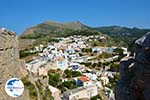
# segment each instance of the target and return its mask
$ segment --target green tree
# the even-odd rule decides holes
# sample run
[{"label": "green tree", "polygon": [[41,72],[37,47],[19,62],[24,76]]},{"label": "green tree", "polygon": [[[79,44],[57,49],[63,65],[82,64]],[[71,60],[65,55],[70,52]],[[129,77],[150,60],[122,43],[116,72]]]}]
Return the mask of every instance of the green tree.
[{"label": "green tree", "polygon": [[123,55],[123,49],[119,48],[115,48],[117,49],[114,49],[114,53],[121,55]]},{"label": "green tree", "polygon": [[108,53],[104,52],[103,51],[101,55],[99,55],[99,58],[105,59],[106,58],[112,57],[112,55]]},{"label": "green tree", "polygon": [[27,77],[23,78],[22,80],[24,84],[25,88],[29,90],[29,94],[30,98],[35,99],[33,100],[37,100],[37,95],[38,95],[34,84],[27,79]]},{"label": "green tree", "polygon": [[48,85],[45,89],[42,99],[45,100],[53,100],[52,94],[49,88],[48,89]]},{"label": "green tree", "polygon": [[95,100],[99,99],[102,100],[102,99],[100,95],[97,95],[93,97],[92,96],[91,100]]},{"label": "green tree", "polygon": [[120,77],[119,73],[118,75],[117,73],[116,76],[115,74],[113,78],[109,78],[110,82],[110,86],[107,86],[113,90],[115,89],[116,84]]},{"label": "green tree", "polygon": [[94,68],[98,65],[95,63],[93,63],[92,66]]},{"label": "green tree", "polygon": [[65,92],[66,90],[63,84],[60,84],[56,87],[60,89],[63,94],[64,90]]},{"label": "green tree", "polygon": [[79,72],[77,71],[73,71],[71,72],[72,76],[73,77],[77,77],[83,75]]},{"label": "green tree", "polygon": [[84,48],[83,47],[82,52],[86,52],[87,53],[92,52],[92,48]]},{"label": "green tree", "polygon": [[117,71],[118,73],[120,65],[115,63],[112,63],[111,68],[109,68],[113,71]]},{"label": "green tree", "polygon": [[67,81],[63,82],[64,87],[67,87],[69,89],[73,89],[78,87],[74,81]]},{"label": "green tree", "polygon": [[80,72],[76,71],[68,70],[68,69],[64,71],[65,76],[68,78],[80,76],[82,75]]},{"label": "green tree", "polygon": [[71,78],[72,76],[71,70],[66,69],[64,72],[64,73],[67,78]]},{"label": "green tree", "polygon": [[61,80],[60,78],[60,74],[49,74],[49,84],[55,87],[57,87]]}]

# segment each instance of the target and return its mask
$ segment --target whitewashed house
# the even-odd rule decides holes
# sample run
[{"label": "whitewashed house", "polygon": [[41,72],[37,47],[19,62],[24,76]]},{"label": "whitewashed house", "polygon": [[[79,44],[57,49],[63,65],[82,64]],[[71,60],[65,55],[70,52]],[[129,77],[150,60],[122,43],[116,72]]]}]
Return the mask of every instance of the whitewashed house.
[{"label": "whitewashed house", "polygon": [[56,62],[57,66],[57,68],[61,69],[62,70],[66,70],[64,69],[68,68],[68,60],[67,59],[63,57],[59,57]]},{"label": "whitewashed house", "polygon": [[98,94],[98,90],[96,85],[91,85],[89,86],[81,87],[71,90],[67,91],[63,93],[63,100],[74,100],[85,99],[89,99],[97,95]]},{"label": "whitewashed house", "polygon": [[109,79],[106,75],[102,75],[100,78],[103,84],[103,85],[107,85],[109,83]]},{"label": "whitewashed house", "polygon": [[49,88],[52,94],[53,100],[62,100],[60,99],[61,93],[62,92],[58,89],[50,85],[49,84]]}]

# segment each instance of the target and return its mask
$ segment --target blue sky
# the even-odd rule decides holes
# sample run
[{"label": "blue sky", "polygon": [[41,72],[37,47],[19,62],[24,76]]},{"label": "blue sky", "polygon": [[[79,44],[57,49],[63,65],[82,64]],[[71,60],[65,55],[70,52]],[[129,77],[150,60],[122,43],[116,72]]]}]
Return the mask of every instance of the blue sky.
[{"label": "blue sky", "polygon": [[117,25],[130,27],[149,28],[150,28],[150,0],[0,0],[0,27],[5,27],[9,29],[10,30],[17,32],[17,34],[19,34],[25,30],[27,28],[35,25],[45,21],[50,20],[59,22],[80,21],[85,24],[93,27],[102,26]]}]

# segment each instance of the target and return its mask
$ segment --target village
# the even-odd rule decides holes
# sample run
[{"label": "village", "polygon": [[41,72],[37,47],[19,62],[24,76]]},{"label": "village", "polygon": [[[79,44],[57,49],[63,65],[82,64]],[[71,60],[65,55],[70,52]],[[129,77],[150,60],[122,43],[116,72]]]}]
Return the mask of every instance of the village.
[{"label": "village", "polygon": [[[32,50],[30,50],[31,53],[38,52],[38,56],[34,57],[31,61],[26,62],[26,68],[29,73],[37,77],[44,77],[48,78],[48,80],[49,88],[52,94],[52,97],[56,100],[79,100],[83,99],[100,100],[115,100],[114,97],[114,91],[113,93],[115,82],[119,76],[118,69],[119,71],[119,63],[122,57],[127,56],[129,56],[129,51],[128,53],[127,48],[122,47],[110,46],[112,47],[104,46],[93,46],[91,45],[91,41],[98,41],[105,40],[105,36],[95,35],[88,36],[74,35],[74,36],[55,38],[59,41],[55,42],[52,42],[45,46],[41,44],[39,46],[35,46]],[[97,99],[92,99],[92,98],[96,98]]]}]

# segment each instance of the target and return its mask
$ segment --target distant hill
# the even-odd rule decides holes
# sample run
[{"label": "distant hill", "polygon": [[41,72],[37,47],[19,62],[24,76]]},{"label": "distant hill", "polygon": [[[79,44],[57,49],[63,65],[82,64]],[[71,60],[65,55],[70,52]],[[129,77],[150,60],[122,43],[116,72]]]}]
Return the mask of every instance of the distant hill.
[{"label": "distant hill", "polygon": [[140,29],[135,27],[135,28],[122,27],[118,26],[107,26],[105,27],[101,27],[93,28],[94,30],[99,31],[110,36],[117,42],[121,43],[123,45],[127,45],[125,46],[129,45],[135,40],[140,37],[144,35],[145,33],[150,32],[150,29]]},{"label": "distant hill", "polygon": [[108,34],[112,36],[114,35],[115,37],[115,35],[120,36],[132,36],[130,35],[136,36],[140,36],[144,34],[145,34],[145,33],[150,31],[150,29],[140,29],[135,27],[133,28],[124,27],[116,26],[108,26],[104,27],[100,27],[94,28],[92,29],[105,33],[103,34]]},{"label": "distant hill", "polygon": [[25,30],[21,36],[21,38],[39,38],[43,36],[47,35],[55,37],[60,36],[65,36],[65,34],[70,33],[76,31],[87,30],[88,28],[87,26],[83,24],[78,21],[67,23],[60,23],[51,21],[47,21],[42,23],[41,23],[37,25],[27,29],[28,30]]}]

